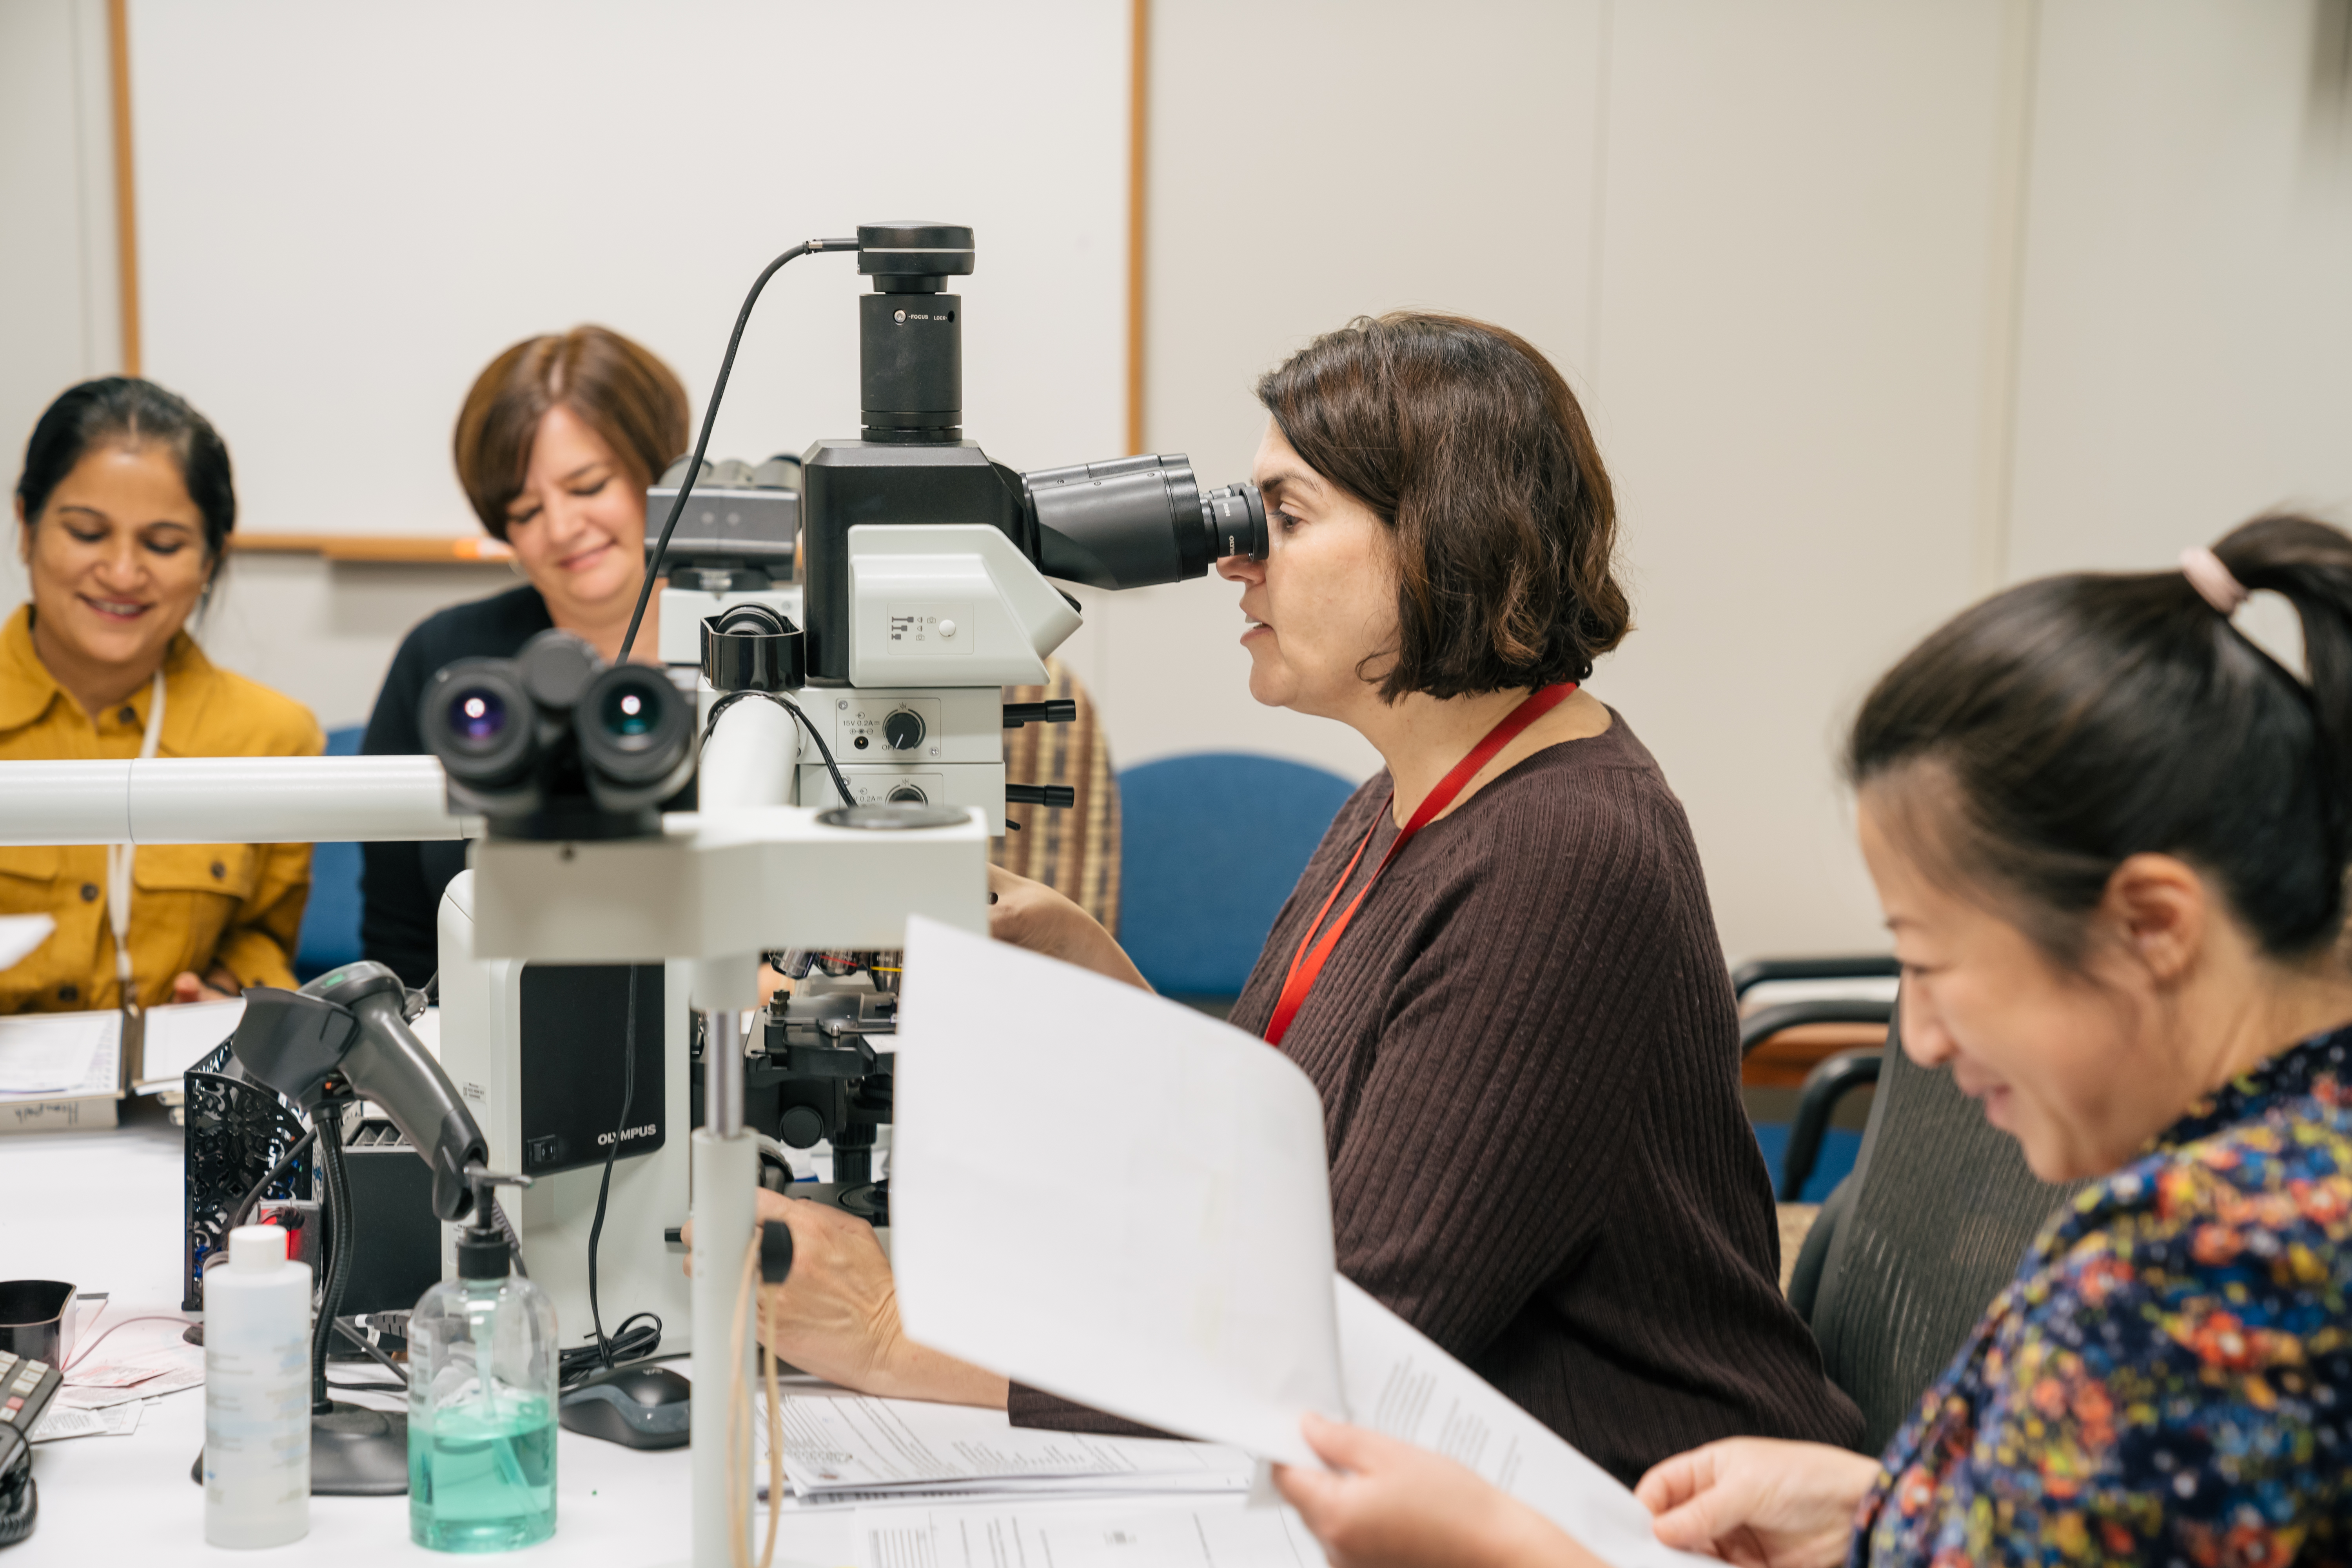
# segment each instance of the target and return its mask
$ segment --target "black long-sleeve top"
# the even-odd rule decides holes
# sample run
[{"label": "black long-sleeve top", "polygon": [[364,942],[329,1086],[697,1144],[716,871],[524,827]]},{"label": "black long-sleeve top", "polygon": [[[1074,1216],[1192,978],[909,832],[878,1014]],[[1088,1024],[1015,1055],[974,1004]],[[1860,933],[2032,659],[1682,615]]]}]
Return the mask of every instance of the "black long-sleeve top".
[{"label": "black long-sleeve top", "polygon": [[[1778,1234],[1768,1171],[1741,1106],[1736,1014],[1695,841],[1681,806],[1645,748],[1618,717],[1603,734],[1540,750],[1418,835],[1388,868],[1336,947],[1281,1044],[1322,1093],[1339,1270],[1599,1463],[1629,1482],[1654,1462],[1712,1439],[1745,1433],[1851,1444],[1862,1428],[1858,1410],[1825,1379],[1817,1345],[1777,1288]],[[1282,911],[1231,1020],[1262,1034],[1300,939],[1367,833],[1372,839],[1332,910],[1343,910],[1397,835],[1383,773],[1344,805]],[[1016,1384],[1010,1404],[1016,1424],[1118,1431],[1125,1424]]]}]

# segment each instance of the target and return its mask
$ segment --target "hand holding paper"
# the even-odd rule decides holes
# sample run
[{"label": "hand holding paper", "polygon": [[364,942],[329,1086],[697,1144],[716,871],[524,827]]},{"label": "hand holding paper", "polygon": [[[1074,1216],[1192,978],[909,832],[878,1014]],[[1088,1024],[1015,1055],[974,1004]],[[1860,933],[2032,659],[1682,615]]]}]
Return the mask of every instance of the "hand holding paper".
[{"label": "hand holding paper", "polygon": [[1307,1412],[1342,1417],[1440,1455],[1528,1504],[1603,1560],[1621,1565],[1704,1562],[1660,1544],[1644,1507],[1615,1479],[1349,1281],[1335,1274],[1320,1101],[1303,1072],[1263,1042],[1171,1001],[919,918],[909,921],[898,1068],[892,1246],[902,1320],[910,1337],[1041,1389],[1179,1434],[1224,1442],[1285,1463],[1320,1469],[1299,1429]]}]

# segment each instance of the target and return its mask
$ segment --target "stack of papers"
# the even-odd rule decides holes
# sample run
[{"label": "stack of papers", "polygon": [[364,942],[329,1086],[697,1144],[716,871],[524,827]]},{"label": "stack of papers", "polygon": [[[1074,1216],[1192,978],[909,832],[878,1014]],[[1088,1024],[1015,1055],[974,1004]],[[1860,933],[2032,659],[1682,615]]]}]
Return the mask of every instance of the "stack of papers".
[{"label": "stack of papers", "polygon": [[1245,1509],[1229,1504],[1223,1507],[1097,1510],[1094,1509],[1015,1510],[1003,1506],[860,1510],[856,1526],[858,1568],[1003,1568],[1011,1563],[1054,1568],[1321,1568],[1326,1560],[1316,1541],[1290,1509]]},{"label": "stack of papers", "polygon": [[[120,1084],[122,1016],[110,1009],[65,1013],[25,1014],[0,1018],[0,1100],[45,1100],[116,1095]],[[134,1089],[142,1093],[181,1089],[184,1072],[233,1035],[245,1006],[241,999],[151,1007],[142,1014],[143,1061]]]},{"label": "stack of papers", "polygon": [[[792,1395],[782,1402],[782,1466],[797,1507],[825,1507],[954,1497],[1043,1497],[1243,1494],[1255,1472],[1252,1459],[1238,1448],[1206,1443],[1103,1436],[1014,1427],[1004,1411],[872,1397]],[[755,1422],[757,1475],[768,1473],[765,1409]]]},{"label": "stack of papers", "polygon": [[114,1095],[120,1086],[121,1014],[112,1011],[17,1015],[0,1019],[0,1100],[54,1100]]}]

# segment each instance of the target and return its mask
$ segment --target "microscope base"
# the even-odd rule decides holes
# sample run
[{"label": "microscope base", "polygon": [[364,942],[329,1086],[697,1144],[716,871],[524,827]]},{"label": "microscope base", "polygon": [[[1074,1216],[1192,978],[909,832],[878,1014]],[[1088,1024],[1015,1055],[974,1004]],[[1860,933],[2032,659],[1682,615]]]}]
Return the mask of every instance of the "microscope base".
[{"label": "microscope base", "polygon": [[[310,1495],[399,1496],[408,1493],[407,1415],[401,1412],[387,1412],[336,1402],[330,1412],[313,1415]],[[203,1486],[203,1455],[200,1449],[191,1471],[192,1482]]]}]

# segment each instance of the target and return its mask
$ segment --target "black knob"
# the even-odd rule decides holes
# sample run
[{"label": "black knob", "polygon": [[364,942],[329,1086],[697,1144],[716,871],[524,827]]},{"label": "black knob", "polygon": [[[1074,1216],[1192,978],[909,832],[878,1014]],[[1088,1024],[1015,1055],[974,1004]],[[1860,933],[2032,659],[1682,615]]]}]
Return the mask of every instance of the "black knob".
[{"label": "black knob", "polygon": [[778,1135],[781,1142],[793,1148],[806,1149],[824,1140],[826,1131],[824,1118],[814,1108],[805,1105],[788,1107],[781,1116]]},{"label": "black knob", "polygon": [[890,790],[887,798],[889,803],[929,804],[927,795],[920,787],[908,784],[897,786]]},{"label": "black knob", "polygon": [[900,751],[911,750],[920,745],[926,734],[926,728],[920,715],[909,710],[902,709],[888,714],[884,722],[884,734],[888,746]]}]

